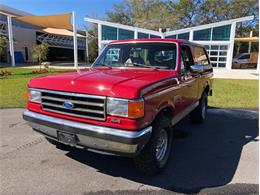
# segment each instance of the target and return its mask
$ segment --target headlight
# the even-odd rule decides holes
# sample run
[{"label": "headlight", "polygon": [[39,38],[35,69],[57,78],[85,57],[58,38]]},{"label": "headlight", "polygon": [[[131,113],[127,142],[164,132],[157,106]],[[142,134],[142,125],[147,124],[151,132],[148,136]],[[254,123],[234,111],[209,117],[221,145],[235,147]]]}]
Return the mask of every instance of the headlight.
[{"label": "headlight", "polygon": [[29,101],[37,103],[41,103],[41,92],[33,89],[29,89]]},{"label": "headlight", "polygon": [[131,100],[115,98],[108,98],[107,101],[107,112],[109,115],[125,117],[132,118],[139,118],[144,116],[144,103],[143,99]]}]

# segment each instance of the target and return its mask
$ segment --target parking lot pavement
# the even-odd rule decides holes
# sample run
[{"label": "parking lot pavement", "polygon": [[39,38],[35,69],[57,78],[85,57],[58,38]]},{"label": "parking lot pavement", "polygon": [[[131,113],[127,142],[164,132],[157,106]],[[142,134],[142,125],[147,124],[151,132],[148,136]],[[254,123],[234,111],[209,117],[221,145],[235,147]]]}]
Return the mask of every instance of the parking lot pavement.
[{"label": "parking lot pavement", "polygon": [[176,132],[171,158],[166,168],[160,175],[153,177],[142,176],[135,170],[131,159],[113,156],[106,156],[89,152],[84,150],[72,149],[65,151],[60,150],[46,141],[42,136],[32,131],[21,118],[23,109],[7,109],[1,110],[0,159],[1,183],[0,194],[89,194],[111,194],[115,193],[124,194],[167,194],[176,193],[227,194],[249,194],[258,193],[258,112],[254,111],[238,110],[210,109],[207,121],[202,125],[192,125],[187,118],[174,127]]}]

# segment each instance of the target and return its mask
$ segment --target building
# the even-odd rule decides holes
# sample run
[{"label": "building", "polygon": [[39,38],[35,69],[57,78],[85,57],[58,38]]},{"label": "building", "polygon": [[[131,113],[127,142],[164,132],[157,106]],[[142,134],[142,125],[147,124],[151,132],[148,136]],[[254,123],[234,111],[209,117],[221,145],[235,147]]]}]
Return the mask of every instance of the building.
[{"label": "building", "polygon": [[[33,16],[32,14],[16,9],[4,5],[0,5],[0,36],[5,38],[9,43],[8,25],[8,16],[12,18],[12,24],[14,52],[15,64],[33,62],[35,61],[32,57],[32,47],[36,44],[47,43],[49,47],[48,56],[48,61],[64,62],[72,62],[74,57],[73,50],[73,32],[69,30],[64,29],[48,28],[30,24],[28,23],[17,20],[16,17],[23,16]],[[77,33],[78,53],[78,57],[79,61],[84,61],[86,58],[86,39],[84,34]],[[0,61],[2,63],[11,63],[10,50],[9,44],[5,52]]]},{"label": "building", "polygon": [[255,18],[252,16],[245,17],[208,24],[194,27],[171,31],[162,32],[162,30],[156,31],[124,25],[86,17],[85,21],[92,23],[98,24],[98,42],[99,52],[107,44],[111,41],[115,40],[126,39],[151,38],[163,38],[186,39],[204,45],[208,53],[211,60],[212,65],[216,68],[220,68],[230,70],[232,69],[232,63],[234,46],[236,26],[237,23],[249,21],[254,19]]},{"label": "building", "polygon": [[[86,38],[84,33],[73,34],[73,32],[80,32],[75,30],[75,31],[57,28],[42,26],[18,20],[19,16],[25,16],[38,17],[26,12],[3,5],[0,5],[0,36],[5,38],[10,43],[9,39],[10,35],[7,27],[12,25],[13,37],[12,39],[14,44],[8,44],[3,56],[0,57],[0,63],[5,63],[10,64],[12,60],[18,63],[22,63],[33,62],[32,53],[32,48],[35,44],[46,43],[49,45],[48,61],[61,62],[71,62],[76,59],[80,61],[85,61],[88,52],[86,48]],[[162,32],[162,30],[156,31],[124,25],[86,17],[84,20],[98,25],[98,48],[100,52],[103,47],[110,42],[116,40],[146,38],[169,38],[186,39],[204,45],[207,50],[213,66],[216,68],[230,70],[232,69],[232,64],[235,38],[235,34],[237,23],[250,21],[254,19],[253,15],[246,17],[229,20],[188,28],[171,31]],[[67,24],[70,23],[70,14],[64,14],[59,17],[67,17]],[[8,25],[8,19],[12,18],[12,24]],[[74,34],[77,41],[77,47],[74,41],[73,36]],[[55,23],[55,21],[51,19],[47,23]],[[74,46],[79,50],[74,53]],[[73,58],[77,52],[78,57]],[[14,49],[10,46],[14,45]]]}]

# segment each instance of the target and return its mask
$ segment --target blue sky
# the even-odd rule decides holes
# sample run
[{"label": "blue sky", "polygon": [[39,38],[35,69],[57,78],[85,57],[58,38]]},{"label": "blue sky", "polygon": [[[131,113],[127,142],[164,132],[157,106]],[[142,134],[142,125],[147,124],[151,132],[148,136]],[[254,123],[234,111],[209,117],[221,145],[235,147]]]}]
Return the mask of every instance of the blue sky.
[{"label": "blue sky", "polygon": [[96,17],[103,18],[106,16],[106,11],[112,10],[112,6],[116,3],[119,3],[123,0],[1,0],[1,4],[2,4],[18,9],[28,12],[35,15],[46,15],[63,13],[67,13],[73,11],[77,12],[76,13],[77,17],[78,28],[82,28],[82,25],[86,23],[83,20],[84,16]]}]

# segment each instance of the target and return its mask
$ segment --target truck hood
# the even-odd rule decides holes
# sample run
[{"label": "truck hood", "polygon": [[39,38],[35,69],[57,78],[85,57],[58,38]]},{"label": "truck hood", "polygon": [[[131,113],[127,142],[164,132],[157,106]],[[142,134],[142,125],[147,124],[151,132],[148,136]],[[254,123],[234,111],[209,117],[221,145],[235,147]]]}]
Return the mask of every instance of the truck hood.
[{"label": "truck hood", "polygon": [[144,88],[152,84],[165,79],[172,77],[176,75],[176,71],[162,70],[145,69],[137,68],[136,69],[130,68],[98,68],[94,69],[88,69],[78,72],[71,72],[53,75],[46,76],[33,79],[29,82],[29,87],[33,88],[37,88],[53,90],[72,92],[79,93],[106,96],[126,98],[132,99],[140,97],[140,91]]}]

